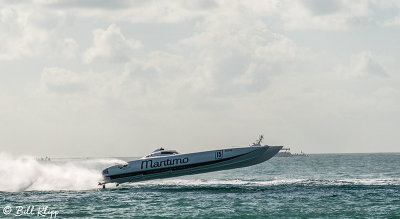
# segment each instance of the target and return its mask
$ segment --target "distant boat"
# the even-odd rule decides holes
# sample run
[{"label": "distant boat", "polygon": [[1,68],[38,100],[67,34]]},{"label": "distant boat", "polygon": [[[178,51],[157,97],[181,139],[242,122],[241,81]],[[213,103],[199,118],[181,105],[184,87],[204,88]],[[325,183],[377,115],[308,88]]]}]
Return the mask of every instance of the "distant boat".
[{"label": "distant boat", "polygon": [[279,157],[286,157],[301,156],[308,156],[308,155],[304,153],[303,154],[302,150],[300,154],[297,153],[293,154],[290,152],[290,148],[282,148],[279,153],[276,153],[278,154],[274,156]]},{"label": "distant boat", "polygon": [[51,158],[48,156],[44,156],[46,157],[35,158],[35,160],[40,161],[51,161]]},{"label": "distant boat", "polygon": [[180,154],[175,150],[169,150],[162,148],[157,149],[150,154],[140,159],[127,162],[126,164],[116,165],[107,168],[102,171],[103,179],[99,184],[104,186],[108,183],[116,183],[135,182],[155,179],[159,179],[179,176],[196,174],[245,167],[261,163],[271,158],[279,152],[283,146],[275,146],[261,145],[263,137],[262,134],[259,139],[249,147],[230,148],[208,151],[184,154]]}]

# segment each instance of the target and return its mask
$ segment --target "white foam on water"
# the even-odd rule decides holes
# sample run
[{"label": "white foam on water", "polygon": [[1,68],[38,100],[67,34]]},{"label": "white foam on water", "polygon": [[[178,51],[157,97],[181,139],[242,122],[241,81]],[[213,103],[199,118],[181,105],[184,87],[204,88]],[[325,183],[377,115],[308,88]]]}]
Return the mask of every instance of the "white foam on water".
[{"label": "white foam on water", "polygon": [[172,179],[158,180],[152,181],[148,181],[133,183],[128,183],[128,185],[135,186],[210,186],[229,185],[233,186],[237,185],[250,186],[265,186],[288,185],[298,184],[311,185],[324,185],[326,186],[331,185],[335,186],[340,185],[400,185],[399,179],[386,178],[372,179],[327,179],[323,180],[319,179],[277,179],[261,181],[247,180],[216,180],[186,179],[182,179],[174,178]]},{"label": "white foam on water", "polygon": [[400,179],[392,178],[376,178],[374,179],[346,179],[338,180],[338,183],[345,184],[364,185],[400,185]]},{"label": "white foam on water", "polygon": [[38,161],[30,156],[24,156],[14,157],[4,152],[0,152],[0,175],[2,178],[0,181],[0,191],[7,192],[38,191],[76,190],[87,190],[99,188],[97,184],[101,178],[101,169],[112,164],[125,162],[117,159],[95,159],[85,160],[65,159],[62,161]]},{"label": "white foam on water", "polygon": [[206,186],[229,185],[264,185],[275,185],[292,184],[302,182],[306,180],[300,179],[286,179],[266,181],[261,181],[239,180],[205,180],[197,179],[193,180],[187,179],[165,179],[167,180],[162,180],[143,182],[134,183],[130,183],[130,185],[144,186],[148,185],[149,186],[163,185],[170,186]]}]

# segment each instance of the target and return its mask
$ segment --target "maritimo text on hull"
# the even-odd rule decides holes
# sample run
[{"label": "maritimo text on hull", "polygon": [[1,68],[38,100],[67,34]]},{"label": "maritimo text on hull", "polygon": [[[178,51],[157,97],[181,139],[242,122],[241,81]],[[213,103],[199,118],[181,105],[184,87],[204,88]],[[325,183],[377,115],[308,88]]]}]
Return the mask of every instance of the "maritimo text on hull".
[{"label": "maritimo text on hull", "polygon": [[245,167],[261,163],[273,157],[281,150],[283,146],[275,146],[261,145],[263,137],[261,134],[260,138],[250,146],[224,149],[200,152],[193,153],[181,154],[174,150],[168,150],[161,148],[142,158],[137,160],[130,161],[125,164],[115,165],[104,169],[102,173],[103,179],[99,184],[104,186],[108,183],[115,183],[136,182],[148,180],[158,179],[203,173]]}]

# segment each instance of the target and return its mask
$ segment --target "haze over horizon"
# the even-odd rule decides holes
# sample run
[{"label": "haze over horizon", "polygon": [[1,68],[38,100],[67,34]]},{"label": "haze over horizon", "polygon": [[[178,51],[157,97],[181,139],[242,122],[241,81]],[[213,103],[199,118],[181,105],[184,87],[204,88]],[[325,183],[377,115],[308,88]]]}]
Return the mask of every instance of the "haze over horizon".
[{"label": "haze over horizon", "polygon": [[400,2],[392,0],[384,1],[303,0],[231,1],[206,0],[190,1],[152,1],[36,0],[11,1],[0,0],[0,153],[61,157],[83,157],[142,156],[161,146],[183,152],[199,151],[232,146],[247,146],[264,133],[264,144],[289,146],[294,152],[317,153],[399,152],[400,134]]}]

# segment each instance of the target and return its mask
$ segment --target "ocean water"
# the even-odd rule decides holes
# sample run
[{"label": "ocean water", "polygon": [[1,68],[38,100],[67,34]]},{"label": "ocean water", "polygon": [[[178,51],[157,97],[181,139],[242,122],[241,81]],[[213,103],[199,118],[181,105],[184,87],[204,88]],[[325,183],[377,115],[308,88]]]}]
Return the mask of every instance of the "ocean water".
[{"label": "ocean water", "polygon": [[178,217],[215,218],[400,218],[400,154],[338,154],[312,155],[305,157],[275,157],[268,161],[258,165],[239,169],[146,182],[124,184],[117,187],[111,185],[105,189],[100,189],[97,185],[101,169],[116,163],[134,158],[72,159],[55,159],[51,161],[37,161],[30,157],[14,157],[0,153],[0,217],[30,218],[34,217],[47,218],[53,217],[60,218],[102,218],[165,217],[174,218]]}]

